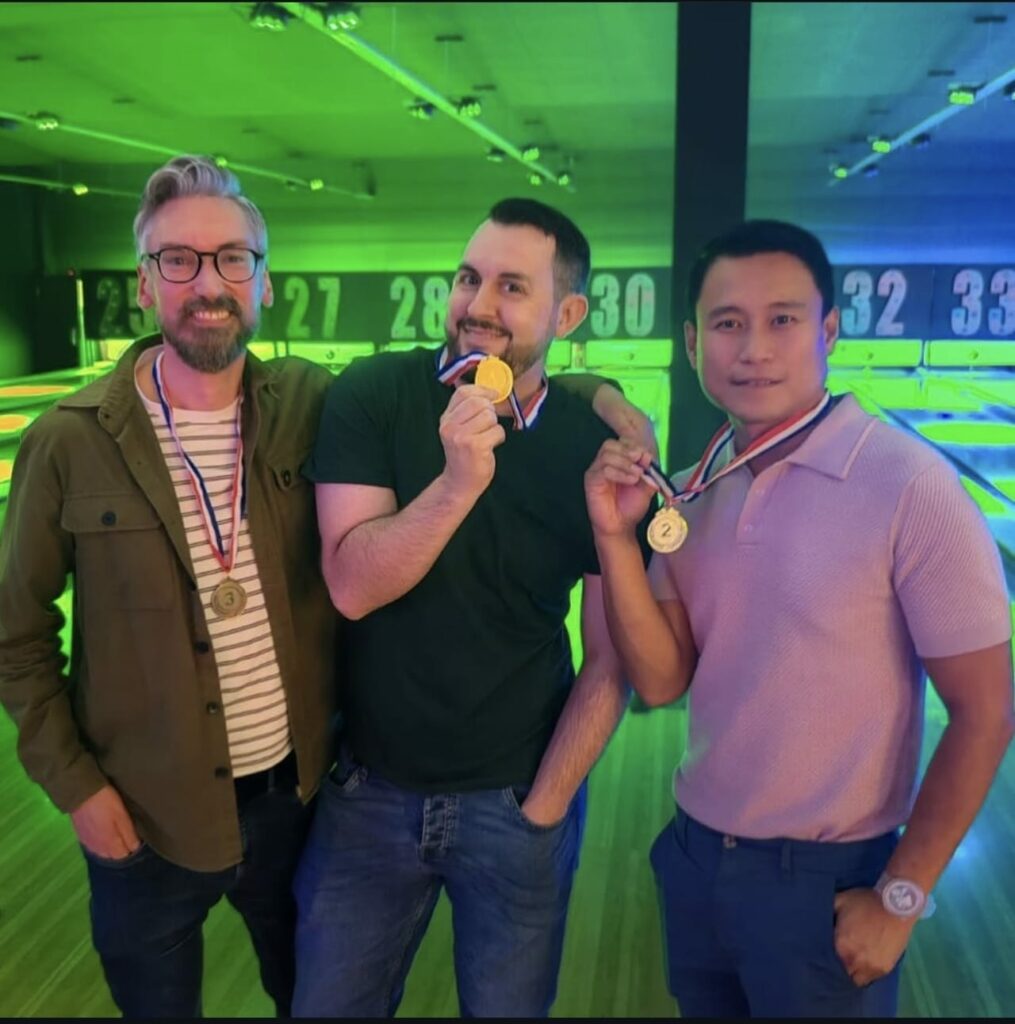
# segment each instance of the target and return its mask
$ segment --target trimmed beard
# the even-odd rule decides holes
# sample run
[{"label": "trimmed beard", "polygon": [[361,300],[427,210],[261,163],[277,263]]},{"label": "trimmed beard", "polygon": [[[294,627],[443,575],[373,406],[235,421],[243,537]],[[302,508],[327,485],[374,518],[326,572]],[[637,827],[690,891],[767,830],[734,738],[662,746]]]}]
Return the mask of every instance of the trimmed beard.
[{"label": "trimmed beard", "polygon": [[[510,368],[515,379],[520,377],[545,356],[553,339],[552,334],[528,352],[521,353],[515,348],[513,335],[509,332],[503,332],[502,336],[506,338],[506,349],[500,357]],[[461,318],[453,329],[446,323],[445,330],[446,339],[452,358],[459,358],[467,353],[460,348],[459,340],[464,326],[471,318]],[[471,320],[471,323],[477,326],[501,330],[498,326],[484,321]]]},{"label": "trimmed beard", "polygon": [[174,350],[185,365],[199,372],[211,374],[222,372],[245,354],[249,341],[255,336],[258,326],[257,318],[251,323],[245,320],[238,304],[232,298],[225,298],[214,304],[201,300],[185,305],[181,311],[177,323],[187,321],[196,310],[208,310],[225,309],[236,317],[236,325],[231,324],[220,326],[197,326],[191,319],[190,328],[191,338],[187,338],[173,326],[160,323],[163,338]]}]

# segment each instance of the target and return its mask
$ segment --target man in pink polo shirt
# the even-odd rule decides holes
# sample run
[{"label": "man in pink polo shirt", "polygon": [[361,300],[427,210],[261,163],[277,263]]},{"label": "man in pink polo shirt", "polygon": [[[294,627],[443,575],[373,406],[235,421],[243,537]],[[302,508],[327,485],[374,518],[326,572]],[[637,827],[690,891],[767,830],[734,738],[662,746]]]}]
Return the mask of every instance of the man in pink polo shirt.
[{"label": "man in pink polo shirt", "polygon": [[[1013,732],[1009,604],[999,554],[984,521],[950,466],[933,448],[863,412],[851,395],[830,397],[826,390],[827,360],[839,331],[831,268],[820,241],[797,226],[753,220],[706,245],[691,273],[685,341],[705,394],[730,417],[695,469],[667,480],[642,447],[607,440],[586,476],[586,492],[602,573],[610,629],[632,684],[647,705],[665,705],[689,690],[689,732],[674,782],[677,813],[653,846],[651,859],[660,889],[670,986],[684,1016],[890,1016],[896,1013],[899,963],[916,921],[933,909],[931,890],[979,810]],[[949,723],[916,792],[927,674],[949,712]],[[668,499],[651,535],[657,552],[646,574],[633,531],[658,489]]]}]

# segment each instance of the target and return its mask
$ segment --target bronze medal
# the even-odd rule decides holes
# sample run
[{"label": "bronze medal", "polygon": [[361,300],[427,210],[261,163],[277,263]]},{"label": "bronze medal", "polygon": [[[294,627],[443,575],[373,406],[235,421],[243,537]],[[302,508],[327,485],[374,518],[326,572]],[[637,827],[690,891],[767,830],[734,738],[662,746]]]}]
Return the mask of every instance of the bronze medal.
[{"label": "bronze medal", "polygon": [[226,578],[217,586],[212,595],[210,603],[213,610],[220,618],[231,618],[239,615],[244,611],[247,601],[246,592],[240,584],[230,578]]},{"label": "bronze medal", "polygon": [[667,505],[657,511],[649,525],[647,535],[649,543],[653,550],[660,553],[670,553],[679,549],[686,539],[688,532],[688,524],[674,506]]}]

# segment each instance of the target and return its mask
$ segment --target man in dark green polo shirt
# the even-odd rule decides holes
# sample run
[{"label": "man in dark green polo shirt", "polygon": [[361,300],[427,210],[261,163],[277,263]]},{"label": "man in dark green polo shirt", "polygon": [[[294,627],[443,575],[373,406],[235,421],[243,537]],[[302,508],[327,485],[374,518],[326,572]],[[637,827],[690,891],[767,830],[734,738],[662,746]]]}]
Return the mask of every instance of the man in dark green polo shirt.
[{"label": "man in dark green polo shirt", "polygon": [[[308,475],[316,482],[323,566],[334,605],[348,618],[342,697],[346,726],[340,761],[327,777],[298,878],[296,1016],[391,1016],[442,886],[453,905],[457,983],[463,1016],[545,1016],[554,998],[567,909],[584,820],[584,780],[618,722],[628,695],[605,627],[597,559],[584,502],[583,474],[609,432],[583,396],[544,376],[545,353],[553,337],[566,337],[586,315],[590,247],[579,229],[560,212],[530,200],[506,200],[495,207],[468,244],[450,296],[445,348],[376,355],[354,363],[331,385]],[[513,370],[513,391],[505,398],[466,379],[474,360],[493,355]],[[571,589],[584,579],[582,617],[583,664],[576,679],[565,623]]]}]

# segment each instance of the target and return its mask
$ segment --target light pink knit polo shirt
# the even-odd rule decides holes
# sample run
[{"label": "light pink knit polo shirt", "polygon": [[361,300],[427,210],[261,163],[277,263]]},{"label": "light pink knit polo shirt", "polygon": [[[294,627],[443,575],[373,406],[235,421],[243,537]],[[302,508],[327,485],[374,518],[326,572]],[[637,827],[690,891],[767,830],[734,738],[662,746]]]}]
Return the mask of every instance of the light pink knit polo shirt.
[{"label": "light pink knit polo shirt", "polygon": [[649,574],[656,597],[684,602],[700,657],[690,688],[688,745],[674,776],[674,795],[687,814],[720,831],[745,837],[843,841],[872,837],[904,823],[911,809],[922,736],[925,676],[919,659],[971,652],[1003,642],[1011,637],[1009,602],[998,550],[983,518],[948,463],[929,446],[869,415],[847,394],[795,452],[755,477],[743,465],[681,509],[690,526],[688,539],[677,553],[653,556]]}]

